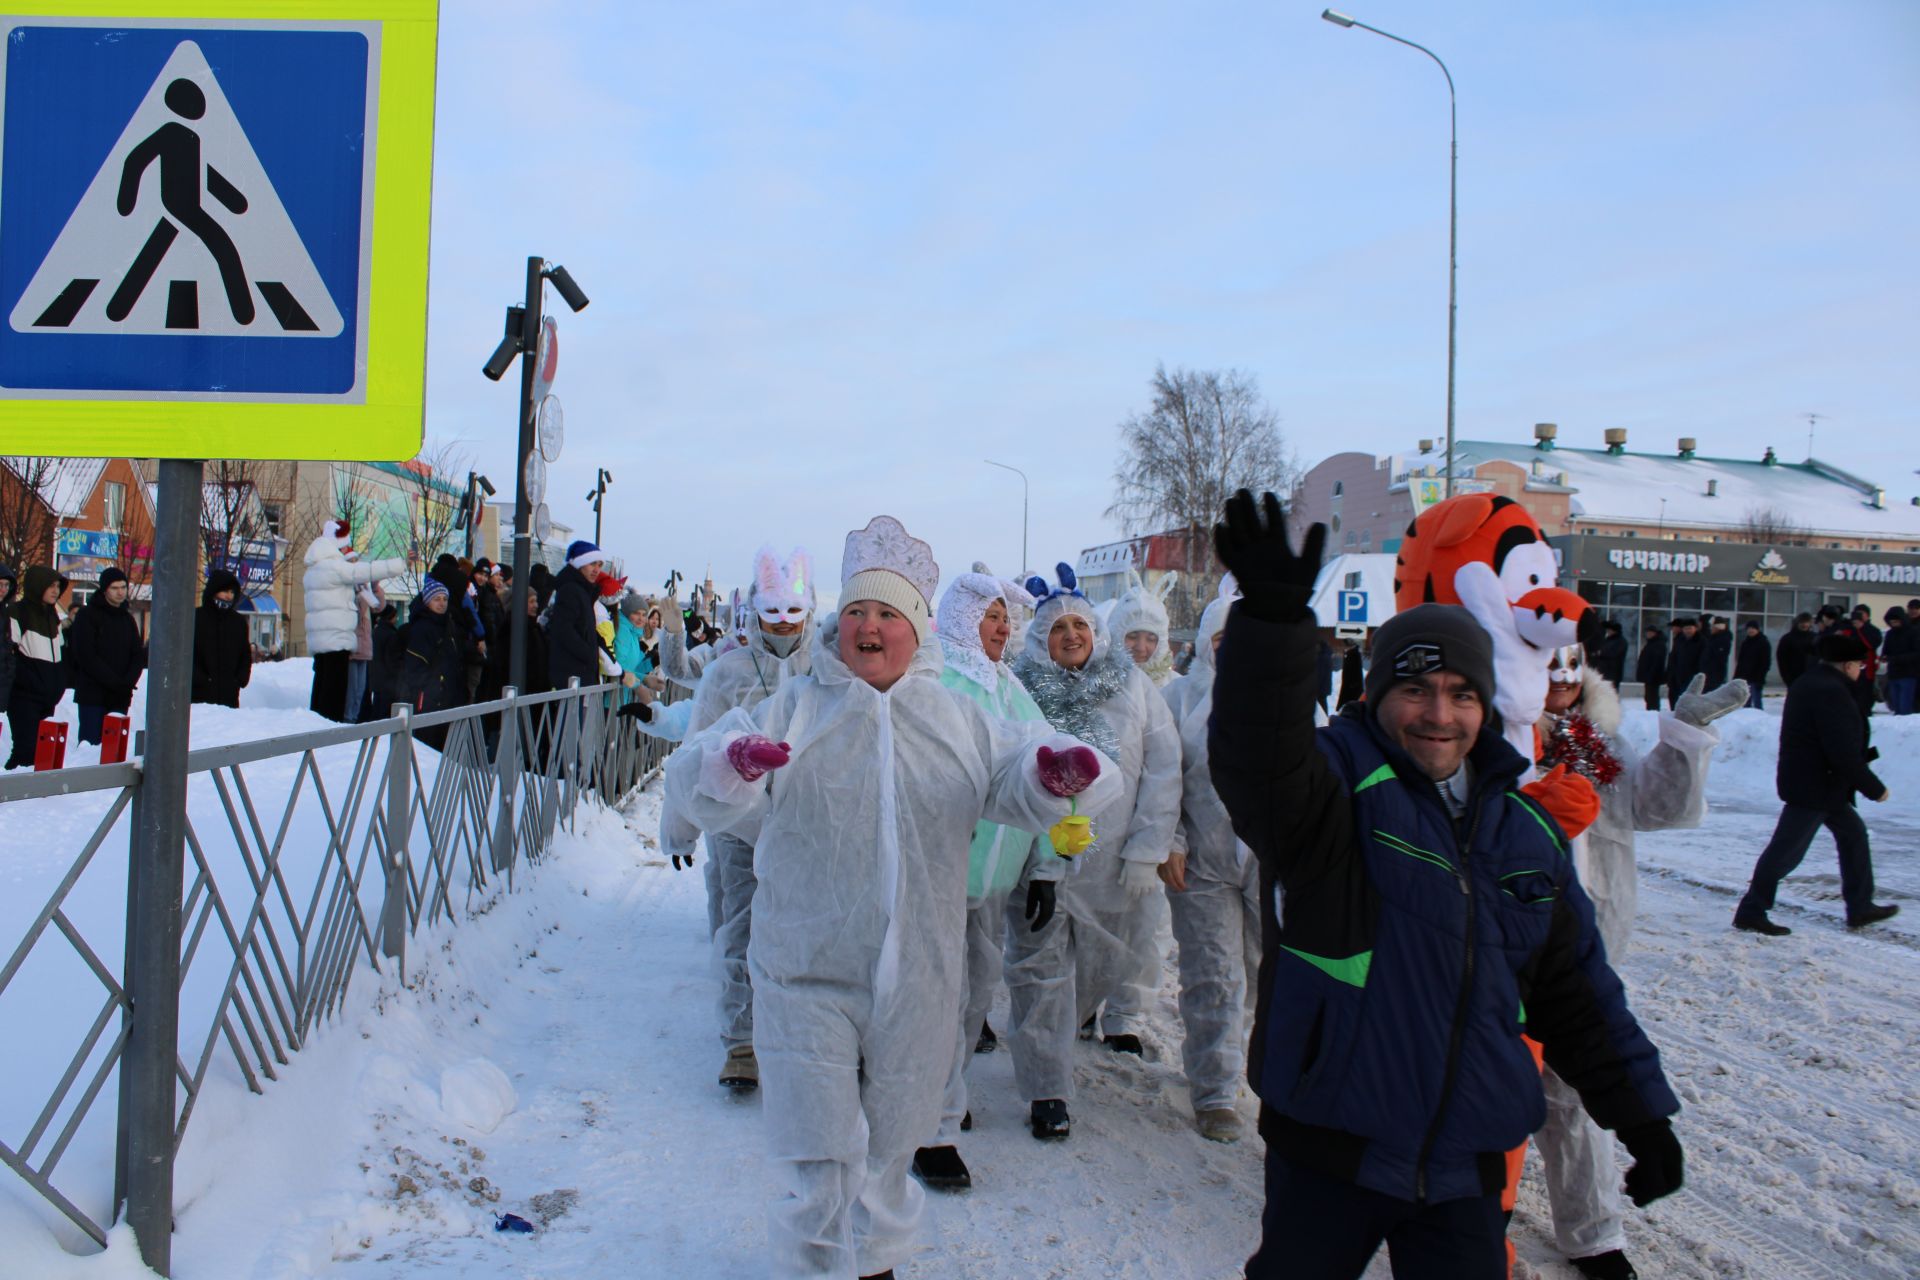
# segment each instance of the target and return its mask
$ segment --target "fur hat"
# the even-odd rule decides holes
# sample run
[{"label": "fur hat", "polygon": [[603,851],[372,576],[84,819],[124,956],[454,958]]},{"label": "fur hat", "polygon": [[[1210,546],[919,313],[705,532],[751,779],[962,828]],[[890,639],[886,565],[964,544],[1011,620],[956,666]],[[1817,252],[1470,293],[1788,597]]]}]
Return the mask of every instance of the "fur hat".
[{"label": "fur hat", "polygon": [[841,607],[860,600],[874,600],[899,610],[913,625],[917,639],[925,641],[930,625],[931,602],[940,574],[930,545],[911,536],[894,516],[882,515],[872,518],[864,528],[848,533],[843,554],[840,600]]},{"label": "fur hat", "polygon": [[1854,661],[1865,661],[1869,656],[1868,646],[1856,633],[1849,631],[1834,631],[1821,636],[1818,642],[1818,656],[1823,662],[1840,663]]}]

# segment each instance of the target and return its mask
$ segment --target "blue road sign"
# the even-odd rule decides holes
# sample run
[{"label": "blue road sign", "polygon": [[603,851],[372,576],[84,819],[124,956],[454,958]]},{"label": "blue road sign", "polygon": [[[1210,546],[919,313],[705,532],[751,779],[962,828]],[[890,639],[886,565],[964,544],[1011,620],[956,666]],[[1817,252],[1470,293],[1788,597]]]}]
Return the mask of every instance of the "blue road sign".
[{"label": "blue road sign", "polygon": [[1343,590],[1338,593],[1338,623],[1364,623],[1368,621],[1368,593],[1360,590]]},{"label": "blue road sign", "polygon": [[347,29],[200,27],[179,20],[14,18],[0,23],[6,37],[0,152],[0,394],[13,398],[256,400],[312,397],[316,404],[364,401],[378,23]]}]

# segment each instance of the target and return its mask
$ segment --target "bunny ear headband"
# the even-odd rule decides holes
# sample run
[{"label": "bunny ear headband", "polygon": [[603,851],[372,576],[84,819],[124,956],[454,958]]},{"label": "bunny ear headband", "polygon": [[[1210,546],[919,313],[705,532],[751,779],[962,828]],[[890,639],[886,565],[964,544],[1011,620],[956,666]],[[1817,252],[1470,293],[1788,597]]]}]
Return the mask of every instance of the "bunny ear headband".
[{"label": "bunny ear headband", "polygon": [[1057,588],[1049,585],[1043,577],[1036,575],[1029,578],[1025,585],[1027,591],[1034,599],[1036,607],[1047,600],[1058,597],[1087,598],[1077,585],[1077,577],[1070,565],[1062,561],[1055,566],[1059,584]]}]

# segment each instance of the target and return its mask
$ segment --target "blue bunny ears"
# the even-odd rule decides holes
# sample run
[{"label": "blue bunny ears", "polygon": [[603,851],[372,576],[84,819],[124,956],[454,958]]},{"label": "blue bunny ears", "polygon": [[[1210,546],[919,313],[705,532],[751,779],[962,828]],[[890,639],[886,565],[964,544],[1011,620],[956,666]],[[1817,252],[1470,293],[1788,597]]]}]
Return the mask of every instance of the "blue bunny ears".
[{"label": "blue bunny ears", "polygon": [[1029,578],[1025,584],[1028,593],[1034,597],[1036,607],[1048,599],[1062,597],[1087,598],[1077,585],[1077,576],[1069,564],[1061,562],[1056,565],[1056,573],[1059,583],[1058,587],[1051,586],[1042,576],[1036,575]]}]

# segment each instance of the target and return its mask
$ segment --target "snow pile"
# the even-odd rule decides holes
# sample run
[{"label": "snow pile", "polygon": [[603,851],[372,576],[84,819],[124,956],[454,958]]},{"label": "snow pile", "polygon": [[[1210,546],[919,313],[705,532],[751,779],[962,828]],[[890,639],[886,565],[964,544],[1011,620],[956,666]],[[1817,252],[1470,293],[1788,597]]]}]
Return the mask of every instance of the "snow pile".
[{"label": "snow pile", "polygon": [[449,1066],[440,1073],[440,1102],[442,1110],[448,1118],[483,1134],[492,1132],[518,1107],[518,1097],[508,1077],[497,1065],[483,1057],[473,1057]]}]

